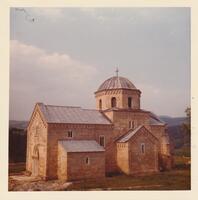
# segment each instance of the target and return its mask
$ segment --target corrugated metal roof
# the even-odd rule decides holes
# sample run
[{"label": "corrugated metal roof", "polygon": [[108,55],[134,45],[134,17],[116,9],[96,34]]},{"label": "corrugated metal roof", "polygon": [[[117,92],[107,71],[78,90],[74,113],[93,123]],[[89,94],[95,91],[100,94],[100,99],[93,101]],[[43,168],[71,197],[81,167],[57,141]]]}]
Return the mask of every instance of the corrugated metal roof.
[{"label": "corrugated metal roof", "polygon": [[59,106],[49,105],[45,105],[42,103],[37,104],[39,105],[40,109],[43,114],[45,118],[48,123],[68,123],[87,124],[103,124],[107,125],[112,123],[111,122],[104,114],[97,110],[95,110],[83,109],[79,107]]},{"label": "corrugated metal roof", "polygon": [[119,140],[118,141],[118,142],[122,142],[120,143],[125,142],[126,142],[134,135],[142,128],[145,126],[141,125],[139,126],[135,129],[134,130],[130,130],[128,133]]},{"label": "corrugated metal roof", "polygon": [[133,83],[126,78],[118,76],[119,77],[115,76],[113,77],[112,77],[103,82],[98,89],[97,92],[105,90],[114,89],[136,89],[136,88]]},{"label": "corrugated metal roof", "polygon": [[101,146],[94,140],[69,140],[71,141],[64,140],[60,140],[58,143],[68,152],[102,152],[106,150]]}]

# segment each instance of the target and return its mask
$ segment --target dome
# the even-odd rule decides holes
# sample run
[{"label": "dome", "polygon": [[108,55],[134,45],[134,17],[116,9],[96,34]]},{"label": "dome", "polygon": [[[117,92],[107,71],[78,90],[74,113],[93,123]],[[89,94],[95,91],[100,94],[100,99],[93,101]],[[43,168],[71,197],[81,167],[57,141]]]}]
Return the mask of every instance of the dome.
[{"label": "dome", "polygon": [[100,86],[97,91],[97,92],[105,90],[116,89],[136,89],[136,88],[131,81],[130,81],[126,78],[118,76],[113,76],[115,77],[112,77],[104,81]]}]

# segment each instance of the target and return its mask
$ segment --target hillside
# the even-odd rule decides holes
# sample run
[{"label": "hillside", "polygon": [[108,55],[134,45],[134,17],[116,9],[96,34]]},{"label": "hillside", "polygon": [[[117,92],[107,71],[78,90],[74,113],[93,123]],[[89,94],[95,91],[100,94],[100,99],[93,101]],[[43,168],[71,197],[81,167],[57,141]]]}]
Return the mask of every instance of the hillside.
[{"label": "hillside", "polygon": [[24,121],[10,120],[9,123],[9,128],[12,129],[10,128],[22,129],[26,129],[28,125],[28,121]]},{"label": "hillside", "polygon": [[168,123],[166,124],[170,127],[171,126],[178,126],[185,122],[186,122],[186,117],[175,117],[163,116],[159,116],[160,119],[166,123]]},{"label": "hillside", "polygon": [[167,131],[169,135],[170,139],[172,142],[174,146],[174,154],[177,155],[186,156],[190,156],[190,135],[187,135],[183,129],[182,128],[182,124],[186,122],[187,118],[185,117],[181,117],[175,118],[167,116],[160,116],[160,119],[167,123],[168,129],[167,127]]},{"label": "hillside", "polygon": [[[167,123],[168,127],[177,126],[179,126],[186,121],[186,117],[176,117],[176,118],[168,116],[159,116],[160,119],[166,123]],[[28,121],[24,121],[10,120],[9,123],[9,128],[24,129],[26,129],[28,125]]]}]

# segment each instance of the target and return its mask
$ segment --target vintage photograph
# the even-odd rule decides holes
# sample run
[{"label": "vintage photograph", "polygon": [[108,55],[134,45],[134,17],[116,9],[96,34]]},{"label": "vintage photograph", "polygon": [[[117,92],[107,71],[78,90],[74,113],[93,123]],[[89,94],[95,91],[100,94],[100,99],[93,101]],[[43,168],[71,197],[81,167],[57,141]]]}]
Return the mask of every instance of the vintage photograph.
[{"label": "vintage photograph", "polygon": [[187,7],[11,7],[10,12],[10,74],[9,97],[9,191],[85,191],[144,190],[191,190],[191,106],[190,81],[191,65],[190,61],[191,37],[191,10]]}]

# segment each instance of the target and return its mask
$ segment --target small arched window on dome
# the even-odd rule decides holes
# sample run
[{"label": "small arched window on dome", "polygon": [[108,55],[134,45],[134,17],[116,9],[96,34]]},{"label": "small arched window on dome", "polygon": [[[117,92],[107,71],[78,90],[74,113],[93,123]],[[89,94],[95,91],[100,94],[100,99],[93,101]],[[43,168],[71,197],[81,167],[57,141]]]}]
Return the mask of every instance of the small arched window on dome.
[{"label": "small arched window on dome", "polygon": [[128,108],[132,108],[132,98],[130,97],[128,97]]},{"label": "small arched window on dome", "polygon": [[112,108],[116,107],[116,99],[117,98],[113,97],[111,99],[111,106]]},{"label": "small arched window on dome", "polygon": [[99,110],[103,109],[102,108],[102,100],[100,98],[99,103]]}]

